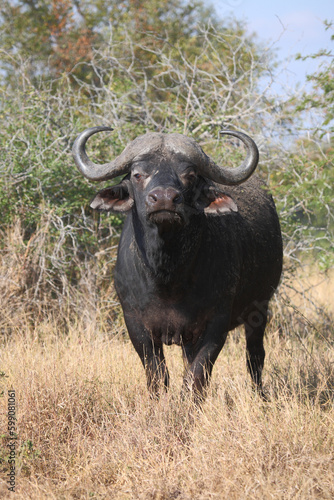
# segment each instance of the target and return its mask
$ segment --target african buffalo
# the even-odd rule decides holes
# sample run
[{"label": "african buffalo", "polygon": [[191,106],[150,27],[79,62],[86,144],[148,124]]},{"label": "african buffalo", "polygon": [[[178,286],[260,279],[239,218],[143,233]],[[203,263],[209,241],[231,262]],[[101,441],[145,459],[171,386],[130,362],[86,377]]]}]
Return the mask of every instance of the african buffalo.
[{"label": "african buffalo", "polygon": [[162,345],[181,345],[186,369],[183,384],[183,390],[193,390],[195,399],[199,400],[203,397],[214,364],[225,342],[228,332],[242,323],[245,327],[247,350],[247,367],[256,386],[262,394],[261,378],[265,355],[263,339],[267,319],[268,303],[279,282],[282,266],[282,241],[277,213],[272,198],[257,176],[250,177],[258,164],[258,150],[252,139],[240,132],[225,130],[221,133],[239,138],[246,147],[247,157],[238,168],[218,167],[193,139],[180,134],[148,133],[132,141],[114,161],[101,165],[94,164],[85,153],[85,143],[96,132],[113,130],[107,127],[95,127],[80,133],[73,146],[74,160],[80,172],[90,180],[101,181],[126,174],[119,184],[101,190],[92,201],[91,207],[98,210],[128,213],[120,239],[115,275],[115,285],[122,307],[130,338],[145,368],[148,386],[152,394],[158,394],[162,382],[168,388],[169,376]]}]

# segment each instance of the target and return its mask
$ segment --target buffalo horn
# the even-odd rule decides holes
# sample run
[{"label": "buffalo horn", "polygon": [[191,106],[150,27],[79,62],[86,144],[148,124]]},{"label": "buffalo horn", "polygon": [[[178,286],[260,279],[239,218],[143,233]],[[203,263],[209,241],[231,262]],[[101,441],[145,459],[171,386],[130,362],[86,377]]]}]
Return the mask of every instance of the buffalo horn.
[{"label": "buffalo horn", "polygon": [[259,157],[257,146],[251,138],[245,134],[240,132],[229,130],[221,131],[221,134],[231,135],[241,140],[245,146],[247,151],[247,155],[240,167],[234,168],[222,167],[215,164],[211,158],[206,155],[200,147],[194,140],[178,134],[172,134],[165,136],[164,134],[152,133],[141,136],[131,142],[117,158],[111,162],[104,164],[95,164],[88,157],[85,150],[85,146],[88,139],[96,133],[103,131],[112,131],[112,128],[104,126],[88,128],[80,134],[75,141],[72,150],[74,160],[80,172],[89,179],[95,181],[101,181],[113,178],[128,173],[130,169],[131,163],[135,157],[160,150],[163,136],[167,138],[167,143],[172,150],[186,154],[194,163],[198,168],[200,174],[220,184],[233,185],[239,184],[243,182],[251,176],[257,165]]},{"label": "buffalo horn", "polygon": [[200,167],[201,173],[205,176],[220,184],[231,185],[237,185],[247,180],[252,174],[256,168],[259,158],[259,154],[258,149],[254,141],[247,135],[241,132],[229,130],[224,130],[219,133],[226,135],[230,135],[236,137],[242,141],[246,148],[247,154],[246,158],[240,166],[235,168],[223,167],[216,165],[210,158],[208,163],[204,162]]},{"label": "buffalo horn", "polygon": [[112,131],[112,128],[105,126],[99,126],[86,129],[76,138],[72,148],[72,152],[75,163],[80,172],[89,179],[95,181],[101,181],[113,178],[125,174],[129,172],[130,164],[133,159],[136,148],[132,148],[126,147],[120,156],[111,162],[104,164],[96,164],[91,161],[87,155],[85,148],[87,140],[93,135],[99,132],[106,131]]}]

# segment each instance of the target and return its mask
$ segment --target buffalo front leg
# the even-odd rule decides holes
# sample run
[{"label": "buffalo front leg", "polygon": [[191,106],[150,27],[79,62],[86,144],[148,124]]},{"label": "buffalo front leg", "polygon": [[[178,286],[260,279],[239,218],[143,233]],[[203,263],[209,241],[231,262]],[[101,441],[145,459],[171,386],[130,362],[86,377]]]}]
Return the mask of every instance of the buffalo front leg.
[{"label": "buffalo front leg", "polygon": [[137,352],[144,367],[146,376],[148,389],[152,397],[157,398],[163,387],[167,391],[169,384],[169,375],[165,359],[162,345],[154,342],[150,333],[143,325],[134,321],[130,318],[125,317],[126,324],[128,329],[129,336],[136,351]]},{"label": "buffalo front leg", "polygon": [[148,389],[152,397],[156,398],[159,397],[162,387],[167,391],[169,384],[169,374],[164,355],[162,345],[159,346],[153,342],[151,346],[145,348],[140,356],[142,362],[145,369],[146,376]]},{"label": "buffalo front leg", "polygon": [[183,355],[186,367],[186,371],[183,382],[182,395],[191,390],[195,403],[199,404],[205,399],[206,391],[212,372],[213,366],[217,358],[225,343],[228,331],[226,320],[220,318],[211,322],[205,334],[198,345],[193,346],[189,345],[183,346]]}]

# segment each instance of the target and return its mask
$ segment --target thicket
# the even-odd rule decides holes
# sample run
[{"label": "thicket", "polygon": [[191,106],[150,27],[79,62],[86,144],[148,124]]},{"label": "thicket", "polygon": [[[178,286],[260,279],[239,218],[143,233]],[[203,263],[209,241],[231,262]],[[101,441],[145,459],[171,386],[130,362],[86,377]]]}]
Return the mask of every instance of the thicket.
[{"label": "thicket", "polygon": [[223,128],[233,128],[248,133],[258,144],[261,157],[259,172],[271,186],[278,208],[285,240],[286,263],[290,274],[305,255],[312,256],[326,269],[333,263],[333,209],[331,202],[333,179],[333,143],[331,138],[333,109],[333,54],[326,52],[327,61],[317,74],[310,76],[314,88],[307,93],[278,96],[270,92],[277,70],[274,54],[254,36],[250,36],[241,22],[232,19],[220,21],[200,2],[151,0],[143,5],[135,0],[119,2],[60,0],[2,2],[0,13],[1,57],[0,114],[2,123],[0,168],[1,254],[0,282],[4,313],[1,327],[6,333],[11,329],[13,304],[22,317],[34,323],[53,313],[64,318],[79,314],[91,316],[102,310],[114,321],[118,316],[117,301],[113,291],[111,278],[118,237],[123,221],[119,216],[95,214],[88,208],[90,198],[101,188],[84,179],[75,169],[71,155],[71,146],[76,136],[86,127],[105,124],[115,128],[111,135],[100,134],[89,143],[91,157],[99,163],[118,155],[130,140],[147,131],[177,132],[192,136],[219,163],[236,164],[243,156],[243,151],[235,141],[220,140],[218,132]]}]

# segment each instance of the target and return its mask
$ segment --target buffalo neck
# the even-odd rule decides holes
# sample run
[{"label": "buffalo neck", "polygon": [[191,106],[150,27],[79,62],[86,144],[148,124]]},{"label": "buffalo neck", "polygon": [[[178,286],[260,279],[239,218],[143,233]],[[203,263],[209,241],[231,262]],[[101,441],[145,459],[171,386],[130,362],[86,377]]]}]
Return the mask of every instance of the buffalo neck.
[{"label": "buffalo neck", "polygon": [[198,256],[198,252],[201,244],[204,225],[205,216],[200,214],[192,217],[186,225],[178,226],[166,232],[159,232],[158,226],[147,222],[142,222],[134,210],[132,213],[132,222],[135,239],[139,257],[150,272],[156,282],[164,286],[169,285],[178,284],[185,282],[189,279]]}]

